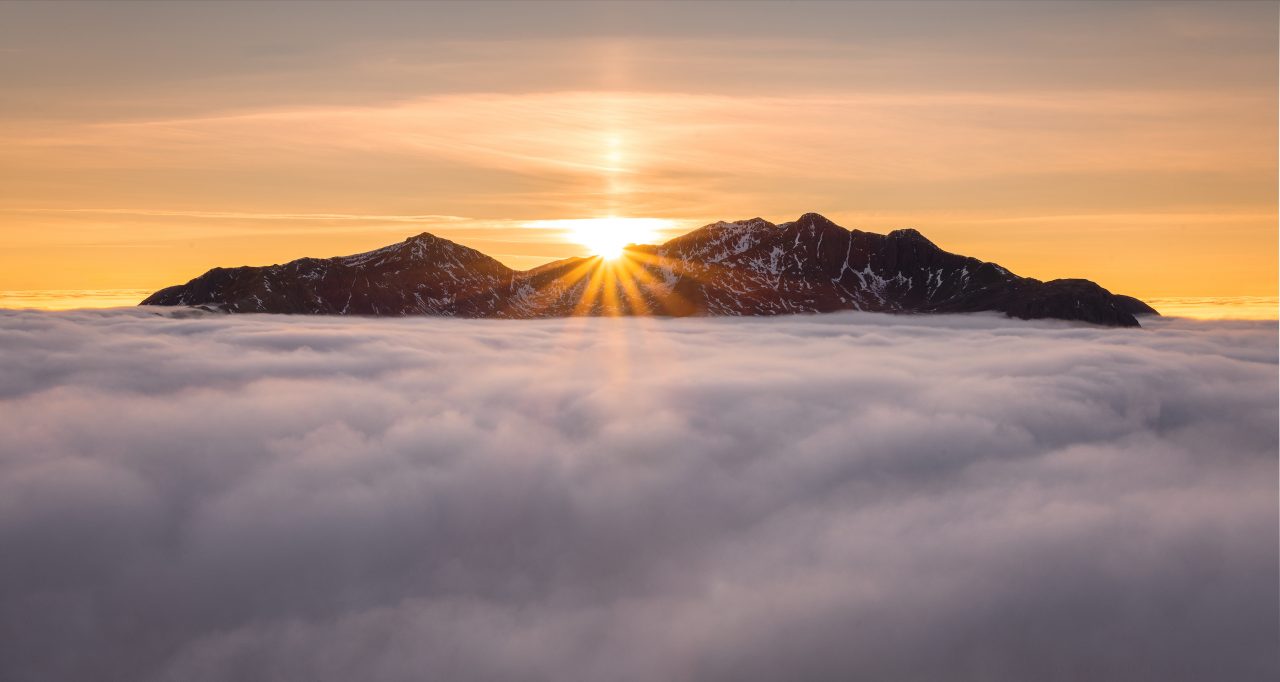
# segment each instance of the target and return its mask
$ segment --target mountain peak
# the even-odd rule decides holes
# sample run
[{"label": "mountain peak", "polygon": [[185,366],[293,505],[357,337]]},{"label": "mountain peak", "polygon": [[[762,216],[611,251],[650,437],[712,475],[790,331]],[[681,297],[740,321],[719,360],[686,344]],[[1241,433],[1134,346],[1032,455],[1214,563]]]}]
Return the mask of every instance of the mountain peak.
[{"label": "mountain peak", "polygon": [[731,228],[740,229],[744,228],[749,229],[772,228],[776,226],[760,217],[749,218],[730,221],[720,220],[714,223],[704,226],[704,228]]},{"label": "mountain peak", "polygon": [[769,315],[850,310],[914,313],[997,311],[1016,317],[1076,320],[1116,326],[1138,326],[1134,316],[1151,310],[1134,299],[1118,296],[1087,280],[1042,281],[1020,277],[997,265],[939,249],[915,229],[897,229],[886,235],[847,230],[817,213],[806,213],[794,222],[777,225],[760,218],[713,223],[659,245],[630,248],[631,258],[608,278],[591,274],[605,267],[599,259],[570,259],[518,273],[479,251],[425,232],[371,252],[327,259],[304,258],[282,265],[212,270],[186,284],[164,289],[147,298],[142,304],[207,306],[228,312],[361,315],[423,315],[524,318],[584,315]]},{"label": "mountain peak", "polygon": [[914,241],[923,243],[932,246],[937,246],[916,229],[912,228],[903,228],[894,230],[888,233],[887,237],[893,239]]},{"label": "mountain peak", "polygon": [[814,212],[809,212],[800,216],[795,222],[797,225],[807,225],[814,224],[818,225],[835,224],[831,220],[821,214]]}]

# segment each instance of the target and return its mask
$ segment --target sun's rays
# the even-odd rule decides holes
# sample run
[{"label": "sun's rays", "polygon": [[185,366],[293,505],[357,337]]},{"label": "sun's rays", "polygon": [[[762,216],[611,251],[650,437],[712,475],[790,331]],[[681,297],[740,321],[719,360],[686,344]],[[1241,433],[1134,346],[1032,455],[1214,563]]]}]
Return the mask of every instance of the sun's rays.
[{"label": "sun's rays", "polygon": [[[523,303],[521,314],[544,316],[599,317],[634,316],[680,317],[715,313],[721,303],[715,294],[717,287],[728,286],[731,290],[741,272],[730,264],[713,262],[691,262],[677,253],[667,257],[661,248],[639,246],[625,248],[620,256],[610,259],[599,256],[571,259],[547,266],[534,273],[535,286],[544,287],[549,293]],[[806,279],[800,272],[782,272],[773,276],[773,286],[779,290],[800,296]],[[789,299],[780,307],[770,308],[764,312],[786,312],[790,310]],[[718,285],[704,292],[704,282]]]},{"label": "sun's rays", "polygon": [[524,311],[549,316],[684,316],[695,310],[677,294],[668,282],[669,273],[657,274],[662,270],[674,271],[678,264],[638,249],[626,249],[619,257],[612,259],[595,256],[570,261],[533,274],[533,278],[546,278],[536,285],[551,293],[524,303],[532,308]]}]

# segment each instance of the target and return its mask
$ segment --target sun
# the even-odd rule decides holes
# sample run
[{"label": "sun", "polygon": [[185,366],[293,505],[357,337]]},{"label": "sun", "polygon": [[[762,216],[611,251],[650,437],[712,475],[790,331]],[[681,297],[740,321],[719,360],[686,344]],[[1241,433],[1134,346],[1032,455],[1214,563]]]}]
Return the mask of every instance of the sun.
[{"label": "sun", "polygon": [[627,244],[636,242],[614,234],[608,234],[606,229],[579,232],[574,236],[595,255],[607,260],[614,260],[622,255]]},{"label": "sun", "polygon": [[611,217],[575,220],[569,232],[569,237],[585,247],[594,255],[610,261],[621,256],[626,246],[630,244],[650,243],[656,239],[656,232],[650,224],[651,220],[630,218]]},{"label": "sun", "polygon": [[583,247],[592,255],[608,260],[614,260],[622,256],[626,246],[633,244],[655,244],[661,242],[664,235],[679,231],[679,225],[675,221],[658,218],[625,217],[607,216],[608,217],[527,221],[522,224],[526,228],[552,231],[555,241],[575,243]]},{"label": "sun", "polygon": [[594,255],[611,261],[621,256],[628,245],[654,243],[659,238],[659,230],[664,227],[667,221],[649,218],[625,218],[611,217],[564,221],[569,224],[568,238],[584,246]]}]

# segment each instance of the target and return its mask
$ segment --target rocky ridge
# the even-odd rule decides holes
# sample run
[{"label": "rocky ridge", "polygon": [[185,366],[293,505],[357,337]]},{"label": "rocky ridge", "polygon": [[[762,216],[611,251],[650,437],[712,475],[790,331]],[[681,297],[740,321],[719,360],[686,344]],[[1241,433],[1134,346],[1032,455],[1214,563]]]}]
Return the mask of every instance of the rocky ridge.
[{"label": "rocky ridge", "polygon": [[396,316],[423,315],[489,318],[527,318],[581,315],[769,315],[856,310],[901,313],[939,313],[997,311],[1022,319],[1053,318],[1116,326],[1139,326],[1135,316],[1157,312],[1135,298],[1113,294],[1090,280],[1076,279],[1039,280],[1018,276],[999,265],[944,251],[915,229],[896,230],[885,235],[844,228],[813,212],[791,222],[774,224],[760,218],[710,224],[657,246],[630,246],[621,259],[571,258],[518,272],[471,248],[425,233],[371,252],[327,259],[305,258],[278,265],[213,269],[185,284],[161,289],[140,304],[197,306],[232,313],[273,313]]}]

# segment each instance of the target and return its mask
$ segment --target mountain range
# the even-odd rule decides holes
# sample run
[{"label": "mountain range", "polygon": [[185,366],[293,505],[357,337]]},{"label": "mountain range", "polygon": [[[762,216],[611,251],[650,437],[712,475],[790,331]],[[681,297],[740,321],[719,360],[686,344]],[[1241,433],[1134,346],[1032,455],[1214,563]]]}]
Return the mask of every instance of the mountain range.
[{"label": "mountain range", "polygon": [[519,272],[476,250],[426,233],[370,252],[334,258],[304,258],[275,266],[215,268],[187,283],[162,289],[145,299],[140,305],[194,306],[231,313],[265,313],[394,316],[418,315],[481,318],[531,318],[579,315],[752,316],[856,310],[899,313],[944,313],[998,311],[1020,319],[1053,318],[1116,326],[1139,326],[1136,316],[1157,312],[1136,298],[1113,294],[1090,280],[1076,279],[1041,280],[1019,276],[996,264],[947,252],[913,229],[896,230],[885,235],[843,228],[817,213],[807,213],[795,221],[775,224],[759,218],[710,224],[659,245],[629,246],[619,259],[570,258]]}]

